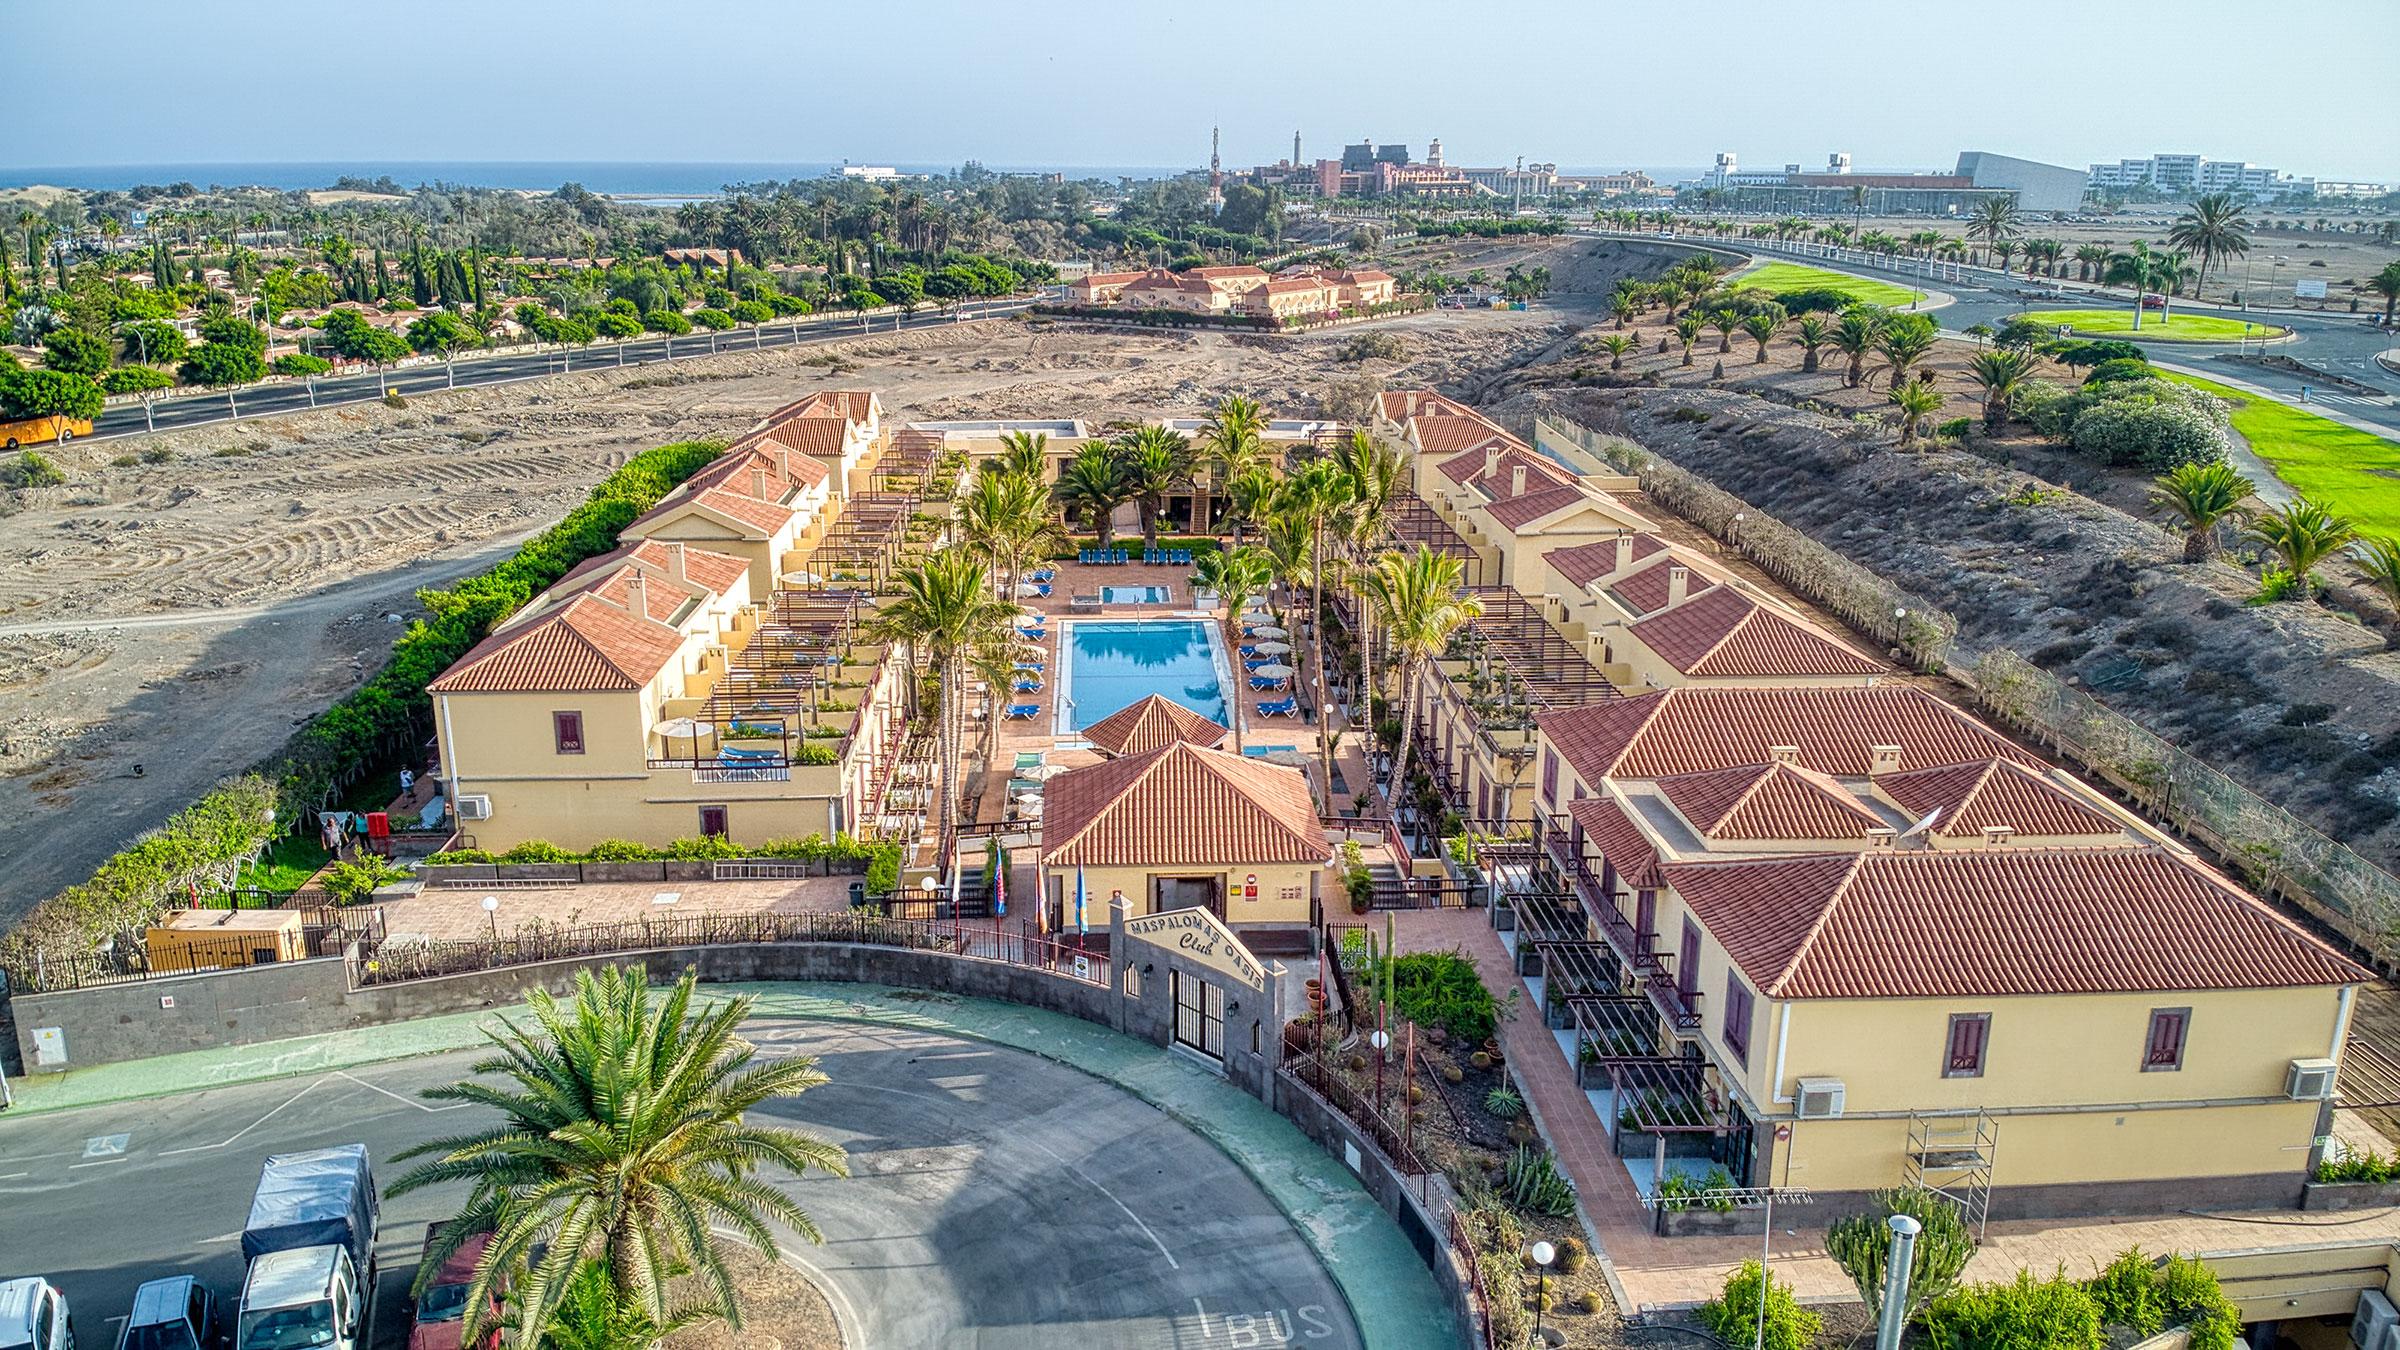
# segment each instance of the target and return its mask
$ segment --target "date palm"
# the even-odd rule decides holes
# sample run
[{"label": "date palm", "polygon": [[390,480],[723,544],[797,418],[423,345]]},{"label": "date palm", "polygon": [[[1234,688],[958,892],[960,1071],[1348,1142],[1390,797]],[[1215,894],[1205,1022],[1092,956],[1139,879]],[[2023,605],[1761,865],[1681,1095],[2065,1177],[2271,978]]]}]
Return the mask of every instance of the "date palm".
[{"label": "date palm", "polygon": [[1743,314],[1729,306],[1720,306],[1710,311],[1706,317],[1706,323],[1720,334],[1719,355],[1730,351],[1731,336],[1743,328]]},{"label": "date palm", "polygon": [[993,597],[985,565],[966,548],[949,548],[930,555],[918,567],[901,569],[896,579],[898,594],[887,599],[867,628],[874,640],[907,644],[918,669],[938,680],[937,731],[940,783],[937,822],[942,840],[953,838],[960,793],[960,766],[963,758],[967,668],[976,650],[1006,637],[1009,622],[1022,612],[1014,602]]},{"label": "date palm", "polygon": [[2017,203],[2013,197],[1996,195],[1982,200],[1971,214],[1965,230],[1969,238],[1981,240],[1987,249],[2004,241],[2019,238],[2022,230]]},{"label": "date palm", "polygon": [[2184,532],[2183,560],[2187,563],[2202,563],[2219,552],[2218,527],[2223,520],[2239,516],[2253,488],[2232,466],[2222,463],[2190,463],[2156,479],[2150,499],[2151,514],[2174,524]]},{"label": "date palm", "polygon": [[1795,323],[1793,333],[1794,341],[1803,349],[1802,373],[1817,373],[1820,368],[1820,349],[1830,342],[1831,334],[1827,324],[1820,316],[1806,314]]},{"label": "date palm", "polygon": [[[821,1242],[813,1221],[765,1172],[846,1174],[841,1149],[795,1130],[748,1122],[747,1112],[822,1084],[827,1079],[807,1056],[764,1063],[737,1031],[752,1009],[747,995],[696,1010],[696,977],[689,973],[654,1000],[641,967],[579,971],[571,1003],[538,988],[528,994],[525,1023],[503,1017],[500,1031],[486,1031],[497,1053],[474,1066],[477,1077],[424,1090],[427,1099],[484,1107],[501,1118],[485,1129],[414,1145],[397,1158],[425,1159],[391,1185],[390,1196],[460,1182],[470,1187],[457,1219],[424,1255],[419,1287],[476,1231],[494,1234],[466,1301],[465,1342],[478,1342],[503,1273],[517,1274],[508,1299],[516,1315],[512,1345],[537,1346],[588,1262],[603,1267],[614,1294],[656,1326],[712,1315],[740,1327],[740,1300],[724,1258],[722,1228],[762,1252],[777,1251],[776,1223]],[[670,1309],[668,1281],[689,1273],[702,1288],[694,1303]]]},{"label": "date palm", "polygon": [[1268,467],[1258,464],[1227,481],[1228,513],[1231,519],[1234,546],[1242,546],[1245,528],[1262,521],[1269,512],[1279,481]]},{"label": "date palm", "polygon": [[1091,442],[1083,446],[1064,466],[1053,491],[1070,516],[1082,515],[1094,532],[1097,548],[1110,548],[1113,537],[1113,515],[1116,509],[1131,498],[1118,457],[1105,442]]},{"label": "date palm", "polygon": [[979,473],[970,490],[957,502],[956,519],[964,544],[984,557],[998,580],[1000,595],[1014,598],[1027,558],[1038,556],[1061,539],[1053,514],[1050,495],[1035,478],[1014,471],[988,472]]},{"label": "date palm", "polygon": [[2352,550],[2351,557],[2367,578],[2395,608],[2400,608],[2400,542],[2386,536],[2367,536],[2360,539]]},{"label": "date palm", "polygon": [[1640,306],[1633,296],[1623,291],[1618,291],[1611,299],[1610,310],[1618,329],[1625,329],[1639,310]]},{"label": "date palm", "polygon": [[1405,783],[1418,700],[1410,692],[1426,663],[1441,655],[1456,630],[1481,616],[1481,601],[1461,590],[1463,563],[1419,543],[1413,552],[1385,554],[1361,581],[1366,603],[1385,631],[1399,666],[1398,691],[1403,707],[1403,724],[1390,780],[1395,799]]},{"label": "date palm", "polygon": [[2339,552],[2356,536],[2354,522],[2302,497],[2283,507],[2266,510],[2250,519],[2246,532],[2277,557],[2297,583],[2298,597],[2305,602],[2314,602],[2314,568]]},{"label": "date palm", "polygon": [[1137,508],[1145,549],[1155,549],[1168,495],[1190,485],[1193,463],[1189,439],[1160,424],[1142,424],[1116,442],[1127,495]]},{"label": "date palm", "polygon": [[2015,397],[2030,377],[2035,366],[2035,359],[2031,352],[2017,349],[1995,349],[1978,352],[1970,363],[1968,376],[1983,389],[1983,416],[1987,434],[1997,434],[2006,422]]},{"label": "date palm", "polygon": [[[1215,594],[1223,606],[1223,634],[1228,650],[1235,648],[1234,623],[1248,596],[1265,593],[1274,576],[1274,563],[1267,552],[1254,546],[1238,546],[1228,549],[1213,549],[1200,554],[1195,560],[1192,574],[1194,590]],[[1240,747],[1240,718],[1228,718],[1234,725],[1236,749]]]},{"label": "date palm", "polygon": [[1866,356],[1872,352],[1887,317],[1886,312],[1862,305],[1846,311],[1839,316],[1828,339],[1831,346],[1846,355],[1848,362],[1845,377],[1845,387],[1856,388],[1862,383]]},{"label": "date palm", "polygon": [[1609,354],[1611,361],[1610,370],[1615,371],[1621,370],[1624,355],[1636,345],[1635,339],[1628,335],[1620,333],[1612,333],[1603,336],[1597,340],[1596,346]]},{"label": "date palm", "polygon": [[[1336,451],[1335,460],[1348,480],[1349,496],[1336,525],[1350,560],[1362,564],[1382,550],[1389,534],[1392,509],[1406,489],[1410,464],[1401,451],[1361,430]],[[1359,631],[1355,634],[1361,658],[1362,681],[1370,692],[1374,689],[1374,654],[1377,646],[1376,617],[1365,605],[1358,608]]]},{"label": "date palm", "polygon": [[985,465],[985,472],[1013,473],[1024,477],[1036,484],[1042,484],[1047,477],[1048,439],[1047,433],[1013,430],[1002,435],[1000,455]]},{"label": "date palm", "polygon": [[1333,461],[1319,459],[1303,465],[1283,483],[1275,504],[1279,515],[1303,528],[1307,536],[1311,624],[1308,643],[1318,719],[1322,783],[1331,784],[1334,737],[1330,722],[1324,650],[1324,586],[1329,574],[1327,542],[1353,495],[1354,485]]},{"label": "date palm", "polygon": [[1783,316],[1779,309],[1755,311],[1741,320],[1742,331],[1756,342],[1755,364],[1767,363],[1768,358],[1768,345],[1782,324]]},{"label": "date palm", "polygon": [[1236,395],[1227,395],[1220,399],[1198,433],[1199,446],[1224,481],[1228,482],[1253,468],[1265,468],[1270,461],[1263,439],[1268,420],[1256,400]]},{"label": "date palm", "polygon": [[2086,243],[2076,247],[2072,255],[2078,267],[2078,280],[2090,281],[2100,276],[2111,252],[2103,243]]},{"label": "date palm", "polygon": [[2204,284],[2207,271],[2217,262],[2239,257],[2251,248],[2244,206],[2229,193],[2214,193],[2198,197],[2175,221],[2166,235],[2169,244],[2197,256],[2199,263],[2194,281],[2195,295]]},{"label": "date palm", "polygon": [[2383,267],[2366,282],[2368,288],[2383,297],[2386,305],[2384,318],[2387,325],[2393,322],[2396,306],[2400,306],[2400,261],[2395,261]]},{"label": "date palm", "polygon": [[1938,329],[1931,317],[1921,314],[1891,315],[1880,327],[1873,340],[1872,350],[1883,359],[1880,369],[1888,372],[1887,388],[1896,389],[1909,378],[1911,370],[1929,354],[1938,340]]},{"label": "date palm", "polygon": [[1703,324],[1699,316],[1687,313],[1675,319],[1673,326],[1674,335],[1681,344],[1682,354],[1681,366],[1686,367],[1694,365],[1693,348],[1701,333]]},{"label": "date palm", "polygon": [[1943,397],[1927,379],[1916,379],[1894,385],[1888,396],[1889,400],[1899,411],[1902,417],[1900,444],[1903,449],[1913,446],[1923,419],[1938,410],[1943,402]]},{"label": "date palm", "polygon": [[1990,251],[1998,261],[2004,276],[2008,274],[2011,261],[2020,246],[2014,242],[2006,239],[1999,239],[1990,244]]}]

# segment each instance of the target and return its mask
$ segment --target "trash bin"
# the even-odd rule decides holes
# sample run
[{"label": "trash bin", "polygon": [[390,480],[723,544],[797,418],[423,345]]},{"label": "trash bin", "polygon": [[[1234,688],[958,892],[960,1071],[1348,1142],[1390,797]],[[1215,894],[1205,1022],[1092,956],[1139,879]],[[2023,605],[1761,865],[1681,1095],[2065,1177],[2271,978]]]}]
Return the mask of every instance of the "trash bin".
[{"label": "trash bin", "polygon": [[865,887],[863,881],[855,880],[850,882],[848,886],[849,898],[849,906],[854,909],[865,907],[866,899]]}]

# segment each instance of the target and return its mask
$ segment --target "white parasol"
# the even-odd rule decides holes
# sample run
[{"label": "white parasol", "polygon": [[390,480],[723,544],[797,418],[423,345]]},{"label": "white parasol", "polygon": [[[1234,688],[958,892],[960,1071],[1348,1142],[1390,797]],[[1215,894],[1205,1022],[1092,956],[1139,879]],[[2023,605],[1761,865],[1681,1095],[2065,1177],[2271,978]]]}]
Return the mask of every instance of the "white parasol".
[{"label": "white parasol", "polygon": [[697,758],[697,738],[703,734],[713,733],[716,729],[713,723],[689,717],[680,717],[663,720],[657,724],[655,730],[664,738],[686,738],[693,741],[693,758]]},{"label": "white parasol", "polygon": [[1256,676],[1272,679],[1288,678],[1296,673],[1294,668],[1287,664],[1275,663],[1256,668],[1250,673]]},{"label": "white parasol", "polygon": [[1270,624],[1251,627],[1248,631],[1254,637],[1270,639],[1280,639],[1288,637],[1289,633],[1286,629]]},{"label": "white parasol", "polygon": [[1254,649],[1258,655],[1273,656],[1287,654],[1292,651],[1292,647],[1287,643],[1279,641],[1268,641],[1255,644]]},{"label": "white parasol", "polygon": [[1017,771],[1013,777],[1032,782],[1044,782],[1068,770],[1065,765],[1042,763]]},{"label": "white parasol", "polygon": [[1260,757],[1267,762],[1275,765],[1304,769],[1311,768],[1315,761],[1313,757],[1306,753],[1293,749],[1278,749],[1267,753]]}]

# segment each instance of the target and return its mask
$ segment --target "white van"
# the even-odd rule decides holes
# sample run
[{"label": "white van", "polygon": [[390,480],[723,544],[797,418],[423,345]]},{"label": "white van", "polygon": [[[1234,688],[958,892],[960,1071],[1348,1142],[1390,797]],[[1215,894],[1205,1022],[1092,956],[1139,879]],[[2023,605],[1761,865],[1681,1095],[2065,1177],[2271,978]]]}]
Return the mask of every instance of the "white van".
[{"label": "white van", "polygon": [[264,1253],[252,1262],[245,1280],[236,1341],[237,1350],[362,1350],[368,1336],[359,1278],[348,1248],[337,1243]]},{"label": "white van", "polygon": [[59,1290],[40,1277],[0,1280],[0,1350],[72,1350],[75,1343],[66,1299]]}]

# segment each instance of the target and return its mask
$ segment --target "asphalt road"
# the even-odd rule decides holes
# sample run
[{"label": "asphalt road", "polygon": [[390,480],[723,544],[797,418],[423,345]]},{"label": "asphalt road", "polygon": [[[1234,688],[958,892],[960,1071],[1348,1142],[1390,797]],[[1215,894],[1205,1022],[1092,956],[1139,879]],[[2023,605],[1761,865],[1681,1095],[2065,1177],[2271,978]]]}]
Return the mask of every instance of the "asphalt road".
[{"label": "asphalt road", "polygon": [[[2111,335],[2137,341],[2155,360],[2258,386],[2296,403],[2307,385],[2312,404],[2400,435],[2400,379],[2374,361],[2377,353],[2400,346],[2400,338],[2370,324],[2371,315],[2244,314],[2241,310],[2177,301],[2175,311],[2242,319],[2293,329],[2294,339],[2267,347],[2272,354],[2287,356],[2383,391],[2380,395],[2362,395],[2283,371],[2226,359],[2238,353],[2232,344],[2151,341],[2128,334]],[[1646,239],[1706,246],[1721,251],[1894,279],[1955,296],[1955,303],[1937,312],[1941,325],[1953,332],[1980,322],[1995,328],[2027,310],[2074,308],[2130,308],[2124,297],[2069,288],[2068,298],[2033,298],[2032,289],[2057,284],[2047,278],[2000,281],[1969,272],[1969,280],[1930,279],[1910,267],[1848,260],[1834,261],[1745,247],[1745,241],[1642,235]]]},{"label": "asphalt road", "polygon": [[[763,1017],[746,1030],[771,1055],[813,1053],[832,1082],[765,1113],[845,1146],[853,1175],[782,1180],[826,1235],[825,1245],[785,1244],[834,1305],[853,1347],[975,1347],[1296,1345],[1355,1348],[1362,1342],[1331,1279],[1274,1203],[1215,1146],[1150,1106],[1085,1074],[1015,1050],[892,1028]],[[263,1159],[272,1153],[364,1141],[386,1186],[404,1170],[392,1157],[409,1144],[478,1126],[480,1107],[431,1108],[417,1090],[464,1077],[477,1054],[465,1053],[10,1121],[0,1115],[0,1277],[45,1274],[68,1295],[80,1345],[111,1347],[139,1282],[189,1271],[237,1301],[242,1273],[238,1236]],[[426,1225],[460,1197],[454,1189],[386,1199],[382,1208],[375,1346],[405,1344],[407,1286]]]},{"label": "asphalt road", "polygon": [[155,401],[147,413],[139,402],[113,406],[96,419],[92,440],[110,439],[219,422],[377,400],[387,388],[408,395],[511,382],[573,372],[636,366],[767,346],[809,345],[897,331],[942,326],[1017,313],[1033,302],[1021,299],[971,303],[952,313],[928,310],[915,315],[816,320],[759,330],[735,329],[712,337],[704,332],[670,339],[654,335],[620,344],[598,344],[575,351],[515,349],[500,354],[462,357],[449,368],[434,364],[387,370],[318,378],[312,385],[279,383],[221,393],[191,394]]}]

